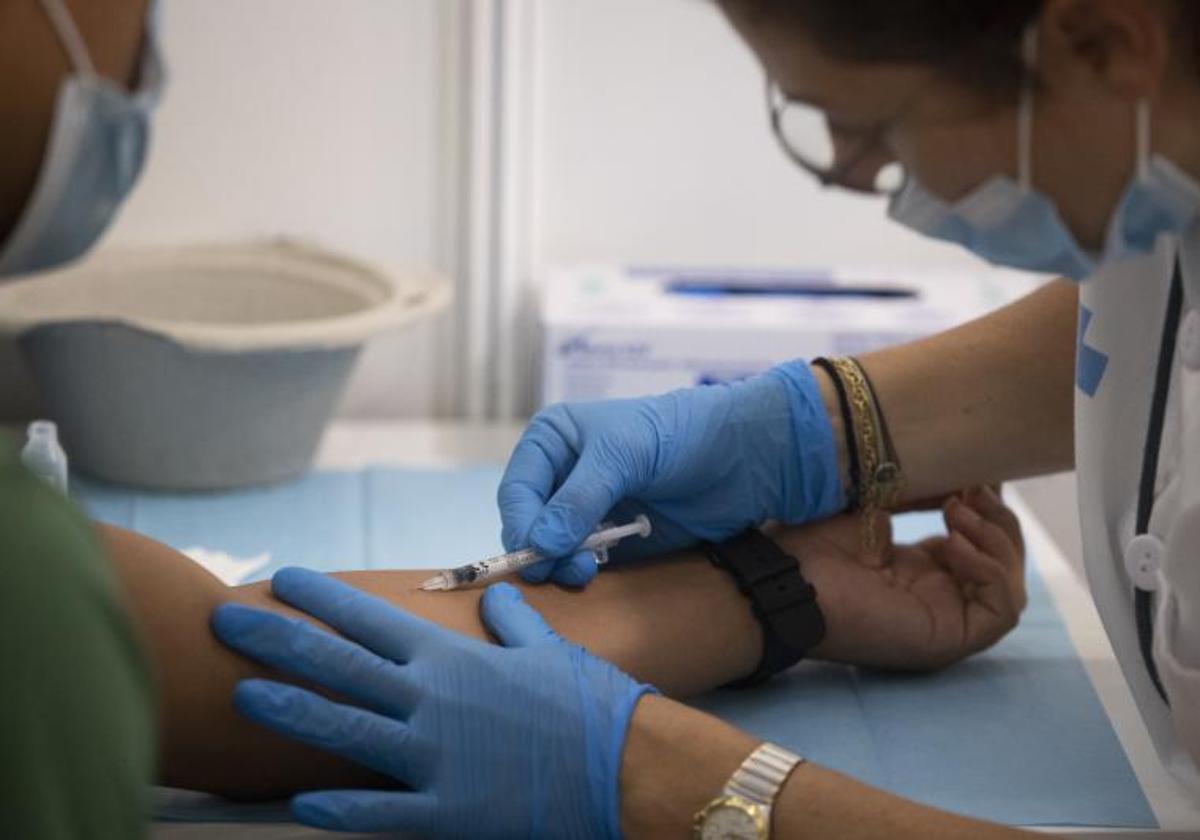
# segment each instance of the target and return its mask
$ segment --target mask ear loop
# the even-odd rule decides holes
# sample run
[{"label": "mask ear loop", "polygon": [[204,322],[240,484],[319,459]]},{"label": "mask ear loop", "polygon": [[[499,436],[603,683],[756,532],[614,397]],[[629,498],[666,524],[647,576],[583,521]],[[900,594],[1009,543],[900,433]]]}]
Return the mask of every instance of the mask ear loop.
[{"label": "mask ear loop", "polygon": [[1022,191],[1027,192],[1032,189],[1032,138],[1034,91],[1034,74],[1036,67],[1038,34],[1036,24],[1032,24],[1026,28],[1022,38],[1022,57],[1024,70],[1017,116],[1017,158],[1018,182]]},{"label": "mask ear loop", "polygon": [[97,74],[83,39],[63,0],[40,0],[41,5],[64,48],[73,69],[76,73],[89,76],[96,76]]},{"label": "mask ear loop", "polygon": [[1151,107],[1148,97],[1143,97],[1137,102],[1135,114],[1136,148],[1137,159],[1136,163],[1138,179],[1144,181],[1148,178],[1149,168],[1151,133]]}]

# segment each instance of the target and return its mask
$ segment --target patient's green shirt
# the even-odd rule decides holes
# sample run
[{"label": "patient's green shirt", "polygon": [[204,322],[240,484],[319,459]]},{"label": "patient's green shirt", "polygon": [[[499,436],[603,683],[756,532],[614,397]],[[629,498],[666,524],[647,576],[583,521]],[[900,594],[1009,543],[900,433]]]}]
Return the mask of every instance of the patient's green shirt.
[{"label": "patient's green shirt", "polygon": [[45,838],[135,838],[146,834],[148,793],[154,765],[153,693],[146,663],[123,610],[117,584],[84,518],[55,491],[21,467],[14,438],[0,433],[0,793],[0,836],[33,840]]}]

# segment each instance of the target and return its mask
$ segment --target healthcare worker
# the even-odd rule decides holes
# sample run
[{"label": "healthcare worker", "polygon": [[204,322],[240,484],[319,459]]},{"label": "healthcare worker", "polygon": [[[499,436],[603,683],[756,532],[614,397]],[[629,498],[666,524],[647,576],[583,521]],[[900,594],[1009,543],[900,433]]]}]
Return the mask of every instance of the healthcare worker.
[{"label": "healthcare worker", "polygon": [[[733,573],[758,567],[791,587],[795,581],[760,540],[750,561],[721,554],[764,519],[799,522],[854,506],[869,520],[883,509],[967,486],[1076,465],[1090,591],[1163,762],[1200,798],[1200,395],[1200,3],[1170,0],[721,0],[723,11],[763,64],[772,126],[791,159],[828,186],[887,195],[891,218],[923,234],[957,243],[993,263],[1064,275],[1020,304],[1021,323],[986,319],[934,338],[854,359],[788,363],[752,380],[636,400],[553,406],[536,416],[512,456],[499,494],[506,542],[566,557],[529,575],[582,586],[595,571],[590,557],[572,554],[588,531],[611,513],[649,512],[661,548],[708,540]],[[358,644],[316,634],[306,623],[267,633],[257,624],[214,621],[226,642],[292,673],[323,683],[351,704],[269,682],[241,686],[238,707],[263,724],[358,760],[404,783],[406,791],[329,791],[300,796],[294,810],[307,823],[347,829],[414,829],[463,836],[680,836],[696,827],[703,837],[857,837],[1004,836],[1008,829],[958,825],[928,809],[878,794],[663,698],[555,636],[507,585],[485,593],[482,616],[505,647],[472,644],[318,575],[290,573],[276,581],[276,595],[340,629]],[[779,650],[817,625],[764,622],[764,667]]]},{"label": "healthcare worker", "polygon": [[[128,838],[144,836],[155,761],[153,688],[148,666],[123,607],[123,596],[87,522],[55,491],[25,470],[18,459],[19,440],[0,434],[0,681],[0,835],[7,838]],[[103,232],[139,172],[147,139],[149,116],[163,77],[143,0],[87,0],[66,6],[64,0],[9,0],[0,4],[0,212],[0,283],[24,272],[54,267],[80,256]]]}]

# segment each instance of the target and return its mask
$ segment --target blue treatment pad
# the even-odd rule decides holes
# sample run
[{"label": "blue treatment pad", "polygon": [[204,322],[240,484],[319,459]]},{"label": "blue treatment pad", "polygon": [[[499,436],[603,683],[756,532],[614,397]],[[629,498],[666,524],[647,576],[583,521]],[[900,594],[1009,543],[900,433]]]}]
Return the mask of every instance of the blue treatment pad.
[{"label": "blue treatment pad", "polygon": [[[1029,563],[1029,603],[1018,628],[989,651],[929,676],[893,674],[806,662],[759,688],[713,692],[694,704],[749,731],[867,783],[947,810],[1011,824],[1157,827],[1157,823],[1033,563]],[[241,557],[271,556],[249,579],[267,578],[280,566],[298,564],[322,570],[446,567],[499,552],[499,521],[494,499],[501,469],[492,466],[457,470],[413,470],[376,467],[354,472],[318,472],[290,485],[209,495],[142,493],[76,480],[73,495],[95,518],[139,531],[181,549],[200,547]],[[237,806],[203,808],[191,801],[186,809],[160,808],[161,818],[262,819],[262,814]],[[906,543],[942,529],[938,516],[916,513],[896,520],[896,540]]]}]

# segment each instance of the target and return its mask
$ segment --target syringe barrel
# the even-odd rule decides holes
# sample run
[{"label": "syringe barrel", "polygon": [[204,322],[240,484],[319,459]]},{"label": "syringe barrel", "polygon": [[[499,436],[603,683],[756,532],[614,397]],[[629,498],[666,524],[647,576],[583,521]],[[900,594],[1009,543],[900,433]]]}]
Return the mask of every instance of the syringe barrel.
[{"label": "syringe barrel", "polygon": [[543,559],[542,555],[532,548],[527,548],[491,558],[483,563],[487,568],[488,577],[500,576],[523,569]]},{"label": "syringe barrel", "polygon": [[484,559],[476,563],[464,565],[451,570],[456,587],[485,582],[525,568],[542,559],[541,555],[531,548],[521,550]]}]

